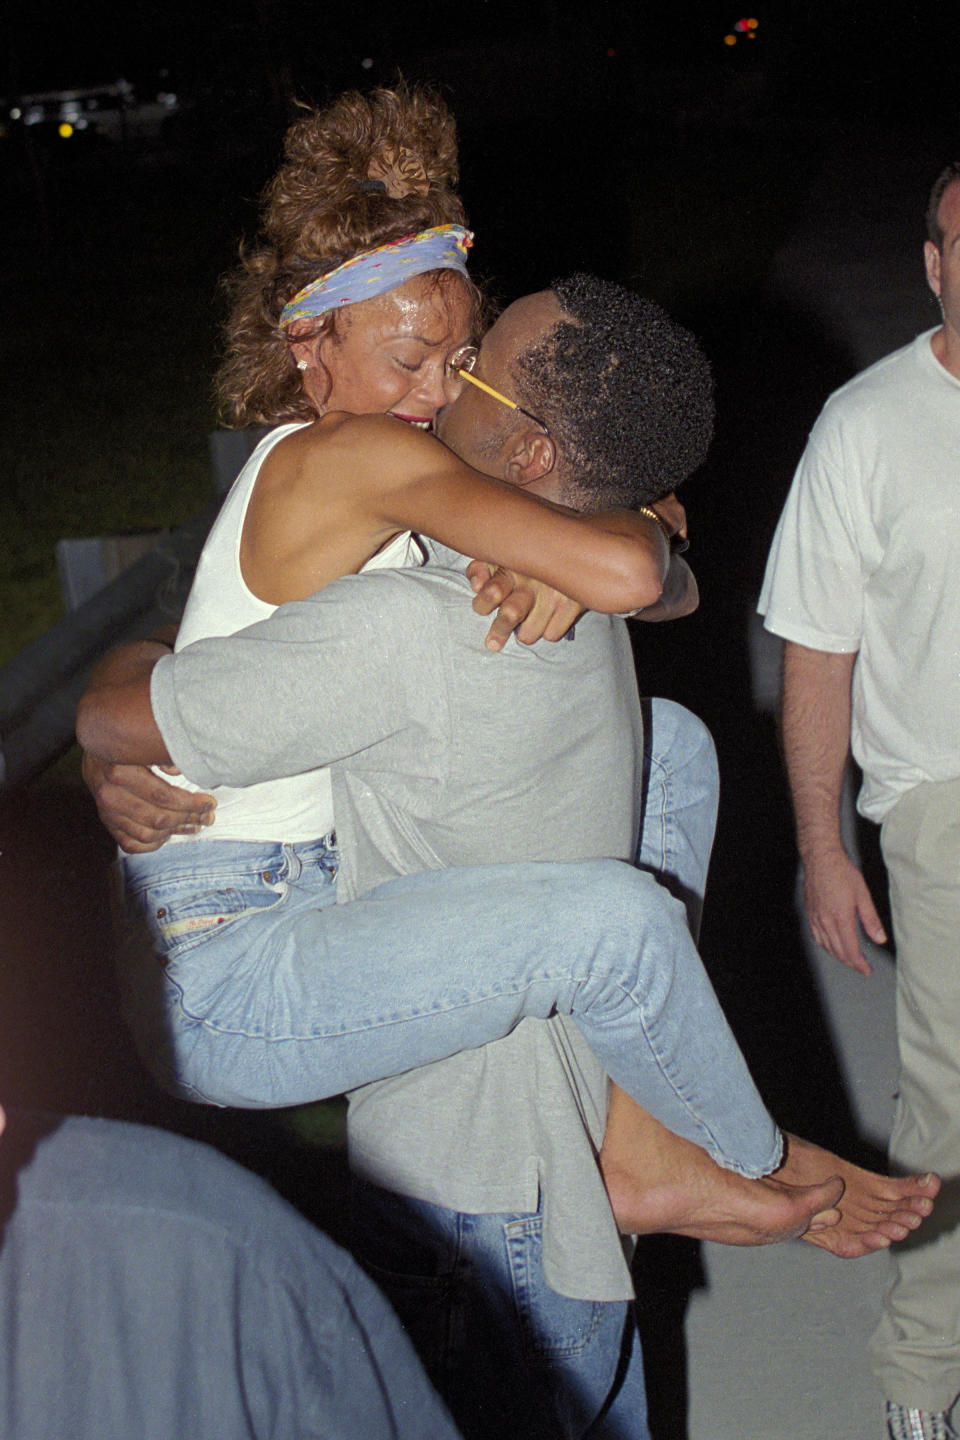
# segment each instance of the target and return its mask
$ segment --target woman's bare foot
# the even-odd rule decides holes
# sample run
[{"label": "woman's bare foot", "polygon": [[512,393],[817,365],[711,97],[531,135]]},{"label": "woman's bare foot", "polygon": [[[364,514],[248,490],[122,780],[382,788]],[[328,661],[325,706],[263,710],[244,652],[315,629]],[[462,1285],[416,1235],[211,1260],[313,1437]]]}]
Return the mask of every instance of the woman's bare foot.
[{"label": "woman's bare foot", "polygon": [[814,1182],[798,1184],[775,1176],[752,1180],[718,1166],[702,1148],[673,1134],[646,1113],[638,1110],[633,1120],[634,1139],[638,1146],[627,1161],[619,1141],[615,1153],[605,1140],[599,1163],[620,1231],[637,1234],[666,1232],[733,1245],[764,1245],[810,1233],[826,1233],[840,1222],[840,1212],[835,1208],[844,1190],[840,1176],[826,1177],[822,1172]]},{"label": "woman's bare foot", "polygon": [[845,1185],[839,1224],[826,1231],[808,1232],[803,1238],[841,1258],[856,1258],[887,1247],[893,1242],[904,1239],[930,1214],[941,1183],[935,1175],[893,1178],[874,1173],[841,1159],[834,1154],[798,1137],[787,1134],[785,1159],[776,1173],[777,1178],[796,1185],[810,1185],[828,1176],[840,1175]]}]

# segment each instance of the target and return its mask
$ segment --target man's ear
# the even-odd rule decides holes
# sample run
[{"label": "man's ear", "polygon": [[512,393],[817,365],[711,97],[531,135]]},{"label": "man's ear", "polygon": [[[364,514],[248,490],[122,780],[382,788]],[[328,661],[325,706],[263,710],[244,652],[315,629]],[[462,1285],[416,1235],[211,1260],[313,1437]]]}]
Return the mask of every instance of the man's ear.
[{"label": "man's ear", "polygon": [[556,444],[550,436],[531,427],[515,432],[507,454],[503,478],[519,488],[529,487],[551,475],[555,469],[557,460]]},{"label": "man's ear", "polygon": [[928,239],[924,244],[924,256],[928,285],[935,296],[939,297],[941,292],[941,278],[940,274],[941,262],[941,253],[938,247]]}]

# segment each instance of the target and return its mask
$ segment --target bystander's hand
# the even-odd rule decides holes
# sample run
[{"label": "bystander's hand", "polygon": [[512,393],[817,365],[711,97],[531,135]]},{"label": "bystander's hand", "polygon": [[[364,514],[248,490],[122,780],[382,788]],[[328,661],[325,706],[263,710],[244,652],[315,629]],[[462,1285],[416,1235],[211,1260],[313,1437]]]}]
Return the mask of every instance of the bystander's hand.
[{"label": "bystander's hand", "polygon": [[[148,767],[109,763],[85,752],[82,767],[83,777],[94,798],[101,821],[123,850],[129,853],[141,853],[158,850],[173,834],[194,834],[214,821],[216,802],[209,794],[191,792],[168,783]],[[177,773],[173,767],[166,767],[171,774]]]},{"label": "bystander's hand", "polygon": [[804,862],[804,906],[814,940],[835,958],[863,975],[871,975],[872,968],[862,951],[858,923],[875,944],[886,944],[887,937],[864,877],[843,850],[827,851]]}]

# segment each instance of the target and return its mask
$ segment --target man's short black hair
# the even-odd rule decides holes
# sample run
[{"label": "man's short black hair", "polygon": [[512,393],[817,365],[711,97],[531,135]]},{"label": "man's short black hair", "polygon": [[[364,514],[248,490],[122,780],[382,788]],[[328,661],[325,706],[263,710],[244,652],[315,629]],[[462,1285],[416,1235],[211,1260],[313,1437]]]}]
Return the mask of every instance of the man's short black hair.
[{"label": "man's short black hair", "polygon": [[516,368],[518,398],[527,410],[541,417],[561,449],[564,472],[572,477],[571,504],[589,509],[648,504],[670,492],[703,463],[712,437],[714,410],[710,365],[693,335],[670,318],[660,306],[619,285],[582,273],[551,284],[566,317],[542,340],[518,357]]},{"label": "man's short black hair", "polygon": [[952,183],[960,180],[960,161],[952,161],[940,173],[934,183],[929,196],[925,218],[928,237],[940,252],[943,248],[944,232],[939,222],[938,215],[940,204],[945,192]]}]

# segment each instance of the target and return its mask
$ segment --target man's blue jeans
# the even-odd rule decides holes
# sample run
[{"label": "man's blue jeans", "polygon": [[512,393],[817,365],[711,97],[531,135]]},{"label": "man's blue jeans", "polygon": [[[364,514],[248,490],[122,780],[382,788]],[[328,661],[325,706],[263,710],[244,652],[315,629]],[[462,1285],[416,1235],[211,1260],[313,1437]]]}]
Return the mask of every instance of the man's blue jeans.
[{"label": "man's blue jeans", "polygon": [[[345,905],[334,905],[335,850],[322,842],[301,846],[198,842],[124,860],[128,888],[152,931],[156,954],[131,962],[130,981],[146,1057],[169,1087],[191,1099],[264,1109],[309,1102],[487,1043],[510,1032],[522,1018],[570,1014],[611,1077],[670,1130],[705,1148],[718,1163],[751,1177],[769,1173],[780,1161],[780,1136],[758,1094],[691,939],[684,906],[651,876],[617,861],[501,865],[432,871],[400,877]],[[682,825],[661,822],[667,849],[682,835]],[[654,826],[654,807],[649,806],[645,832]]]},{"label": "man's blue jeans", "polygon": [[466,1440],[649,1440],[641,1346],[628,1302],[593,1302],[560,1296],[544,1283],[541,1262],[541,1214],[464,1214],[400,1196],[356,1180],[351,1243],[356,1257],[390,1301],[424,1366]]},{"label": "man's blue jeans", "polygon": [[[649,1440],[642,1356],[631,1307],[625,1303],[591,1302],[559,1296],[544,1283],[540,1258],[540,1215],[502,1214],[470,1215],[397,1195],[358,1181],[353,1209],[355,1254],[392,1303],[428,1371],[467,1440],[513,1440],[517,1435],[541,1440]],[[698,926],[717,815],[718,778],[714,744],[702,723],[677,704],[654,699],[644,717],[648,745],[639,864],[664,880],[687,904],[691,926]]]}]

